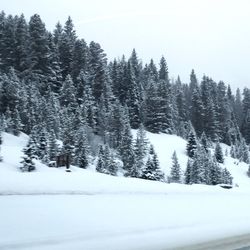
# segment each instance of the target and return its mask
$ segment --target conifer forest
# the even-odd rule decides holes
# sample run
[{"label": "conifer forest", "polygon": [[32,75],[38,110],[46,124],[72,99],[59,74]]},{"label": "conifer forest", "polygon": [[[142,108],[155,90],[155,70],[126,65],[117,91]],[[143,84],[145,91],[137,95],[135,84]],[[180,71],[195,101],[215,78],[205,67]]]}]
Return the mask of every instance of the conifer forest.
[{"label": "conifer forest", "polygon": [[[13,16],[0,12],[0,130],[17,136],[23,133],[29,135],[29,141],[25,148],[20,170],[29,172],[37,170],[32,159],[38,159],[48,166],[58,154],[67,153],[71,155],[71,164],[85,169],[94,163],[97,172],[116,176],[119,170],[125,176],[165,182],[214,185],[222,183],[232,185],[232,177],[226,166],[222,167],[225,154],[221,147],[221,143],[229,145],[231,149],[228,153],[232,157],[248,164],[250,163],[249,153],[250,135],[250,88],[232,90],[228,84],[222,81],[216,82],[206,74],[201,79],[197,79],[195,70],[190,69],[190,82],[183,82],[179,77],[170,80],[167,59],[163,55],[158,63],[152,60],[143,63],[135,49],[132,50],[129,59],[122,55],[121,47],[121,57],[109,61],[100,44],[93,41],[88,44],[83,38],[78,37],[70,16],[64,24],[57,23],[53,31],[48,31],[39,15],[35,14],[28,20],[22,15]],[[186,153],[189,158],[185,173],[181,172],[177,153],[173,152],[170,176],[165,176],[160,167],[157,154],[153,146],[146,137],[146,131],[158,134],[165,133],[180,136],[187,141]]]}]

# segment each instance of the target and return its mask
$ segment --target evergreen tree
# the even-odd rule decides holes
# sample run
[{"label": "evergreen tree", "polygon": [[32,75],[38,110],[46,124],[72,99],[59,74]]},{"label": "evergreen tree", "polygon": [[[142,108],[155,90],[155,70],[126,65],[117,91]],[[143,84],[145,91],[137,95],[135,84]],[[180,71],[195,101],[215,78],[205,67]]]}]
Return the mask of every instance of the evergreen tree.
[{"label": "evergreen tree", "polygon": [[28,55],[28,44],[29,38],[28,25],[23,14],[21,14],[17,21],[15,34],[15,69],[19,71],[20,72],[22,72],[28,68],[28,63],[27,59]]},{"label": "evergreen tree", "polygon": [[231,184],[233,184],[232,180],[233,182],[233,178],[230,173],[225,167],[222,171],[222,175],[221,179],[223,184],[233,185]]},{"label": "evergreen tree", "polygon": [[59,147],[56,139],[55,133],[53,131],[49,133],[48,140],[48,150],[49,158],[51,161],[55,161],[59,151]]},{"label": "evergreen tree", "polygon": [[192,93],[191,106],[191,120],[195,130],[199,137],[203,131],[203,123],[204,109],[202,101],[199,87],[197,87],[199,86],[195,87]]},{"label": "evergreen tree", "polygon": [[76,80],[82,70],[84,73],[87,69],[88,52],[88,48],[86,42],[82,39],[80,40],[76,40],[75,43],[73,53],[72,63],[72,67],[71,74],[74,81]]},{"label": "evergreen tree", "polygon": [[89,149],[87,138],[86,130],[82,127],[80,127],[76,135],[75,154],[75,164],[76,164],[81,168],[82,168],[86,169],[89,163],[88,161]]},{"label": "evergreen tree", "polygon": [[208,180],[206,179],[207,177],[206,163],[207,161],[207,155],[204,149],[202,148],[198,148],[194,156],[193,157],[192,169],[191,174],[190,183],[199,184],[206,184]]},{"label": "evergreen tree", "polygon": [[88,68],[90,75],[90,79],[92,86],[92,92],[95,99],[98,102],[102,94],[102,92],[105,86],[105,82],[107,78],[106,73],[107,62],[106,61],[106,55],[103,51],[103,50],[99,44],[92,41],[89,46],[89,68]]},{"label": "evergreen tree", "polygon": [[35,162],[34,164],[33,160],[36,156],[35,155],[35,142],[30,138],[27,145],[26,146],[23,150],[24,156],[22,162],[21,160],[22,166],[20,167],[21,171],[26,172],[30,172],[35,170]]},{"label": "evergreen tree", "polygon": [[207,153],[209,149],[209,145],[207,137],[204,131],[201,136],[200,141],[201,146],[205,149],[205,150]]},{"label": "evergreen tree", "polygon": [[208,184],[215,185],[219,184],[220,182],[221,184],[221,179],[222,179],[221,175],[222,175],[220,167],[219,167],[217,162],[218,162],[217,158],[214,159],[210,158],[209,161],[209,166],[208,164],[209,172],[209,178],[210,176]]},{"label": "evergreen tree", "polygon": [[30,44],[29,47],[30,51],[29,52],[28,62],[30,70],[31,70],[35,73],[41,74],[43,73],[47,74],[51,72],[51,68],[49,62],[49,57],[50,53],[48,43],[47,31],[46,30],[45,25],[38,14],[35,14],[30,18],[29,27]]},{"label": "evergreen tree", "polygon": [[191,162],[190,157],[188,160],[186,169],[185,174],[185,184],[192,184],[192,160]]},{"label": "evergreen tree", "polygon": [[131,129],[129,125],[130,124],[126,124],[123,131],[121,141],[121,143],[119,147],[119,152],[121,156],[121,159],[123,163],[123,168],[125,172],[125,176],[131,176],[132,174],[133,169],[135,161],[135,158],[133,144],[133,138],[131,133]]},{"label": "evergreen tree", "polygon": [[73,61],[74,51],[76,40],[77,39],[75,30],[74,29],[73,21],[72,21],[71,17],[68,17],[68,18],[63,29],[62,28],[60,24],[58,24],[55,31],[56,33],[56,44],[58,44],[59,55],[61,63],[62,73],[63,78],[64,78],[72,72]]},{"label": "evergreen tree", "polygon": [[224,163],[224,158],[223,154],[222,149],[219,142],[216,143],[215,152],[215,157],[218,163]]},{"label": "evergreen tree", "polygon": [[250,163],[250,160],[249,147],[246,143],[245,139],[243,138],[241,141],[240,145],[238,147],[238,160],[239,158],[241,162],[242,161],[248,164]]},{"label": "evergreen tree", "polygon": [[106,173],[106,169],[105,162],[104,158],[105,158],[104,154],[104,150],[102,145],[100,145],[99,148],[98,159],[96,167],[96,171],[100,173]]},{"label": "evergreen tree", "polygon": [[170,182],[179,183],[181,182],[181,169],[179,164],[178,161],[176,153],[176,152],[175,150],[172,156],[172,165],[170,175]]},{"label": "evergreen tree", "polygon": [[196,152],[197,148],[197,143],[196,136],[194,130],[192,126],[192,124],[190,124],[191,130],[190,128],[190,132],[188,136],[188,141],[186,149],[187,151],[187,155],[191,158],[193,158]]},{"label": "evergreen tree", "polygon": [[156,154],[152,145],[151,146],[149,152],[149,156],[145,166],[143,168],[141,172],[141,178],[143,179],[159,181],[165,181],[164,174],[161,170],[160,171],[158,159]]},{"label": "evergreen tree", "polygon": [[115,158],[112,152],[111,152],[109,156],[108,168],[107,171],[108,169],[108,174],[113,175],[111,176],[116,176],[117,174],[118,168],[117,161],[116,163]]}]

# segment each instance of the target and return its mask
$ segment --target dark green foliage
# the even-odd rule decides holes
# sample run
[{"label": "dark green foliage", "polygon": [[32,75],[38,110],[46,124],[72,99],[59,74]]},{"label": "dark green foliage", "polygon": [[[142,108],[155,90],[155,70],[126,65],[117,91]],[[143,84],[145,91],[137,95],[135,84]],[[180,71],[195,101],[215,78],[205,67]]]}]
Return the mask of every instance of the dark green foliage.
[{"label": "dark green foliage", "polygon": [[170,182],[176,183],[180,183],[181,181],[181,170],[180,165],[179,165],[177,156],[175,150],[172,156],[172,165],[170,175]]},{"label": "dark green foliage", "polygon": [[88,141],[87,137],[86,128],[82,127],[80,127],[77,132],[75,141],[76,141],[75,145],[74,149],[75,148],[74,154],[75,156],[74,163],[81,168],[82,168],[86,169],[89,163],[88,157],[89,153],[89,148]]},{"label": "dark green foliage", "polygon": [[21,160],[22,166],[20,167],[21,171],[26,172],[30,172],[35,170],[35,165],[33,161],[36,157],[36,148],[34,140],[31,138],[30,138],[27,145],[23,150],[24,156],[22,162]]},{"label": "dark green foliage", "polygon": [[34,14],[30,19],[29,26],[29,34],[30,40],[28,58],[27,57],[29,68],[29,70],[31,70],[36,73],[41,74],[45,73],[46,74],[50,73],[51,70],[49,62],[49,53],[50,55],[48,40],[47,32],[45,28],[45,25],[38,14]]},{"label": "dark green foliage", "polygon": [[223,154],[222,149],[219,143],[217,141],[215,148],[215,157],[218,163],[224,163],[224,158]]},{"label": "dark green foliage", "polygon": [[221,180],[223,184],[227,184],[231,185],[233,184],[232,180],[233,182],[233,178],[230,173],[225,167],[222,171],[222,175]]},{"label": "dark green foliage", "polygon": [[106,173],[104,158],[104,150],[102,145],[100,145],[99,148],[98,159],[96,167],[96,171],[100,173]]},{"label": "dark green foliage", "polygon": [[151,146],[149,152],[149,156],[145,166],[142,168],[141,173],[141,178],[144,179],[150,180],[163,181],[165,180],[164,173],[160,170],[159,165],[158,158],[156,154],[152,145]]},{"label": "dark green foliage", "polygon": [[187,165],[185,173],[185,184],[191,184],[192,172],[192,162],[189,158],[187,164]]},{"label": "dark green foliage", "polygon": [[49,133],[48,140],[48,148],[49,160],[54,161],[56,160],[56,156],[57,156],[59,151],[59,147],[57,143],[56,137],[54,132],[53,131]]},{"label": "dark green foliage", "polygon": [[191,158],[193,158],[195,155],[197,148],[197,142],[195,133],[192,127],[192,126],[191,124],[191,128],[190,132],[188,136],[188,140],[186,149],[187,151],[187,155]]},{"label": "dark green foliage", "polygon": [[133,138],[131,132],[131,130],[129,124],[126,124],[122,134],[121,143],[119,147],[119,152],[121,156],[121,159],[123,163],[123,168],[125,172],[125,176],[131,176],[133,171],[133,169],[135,162],[135,157],[133,143]]}]

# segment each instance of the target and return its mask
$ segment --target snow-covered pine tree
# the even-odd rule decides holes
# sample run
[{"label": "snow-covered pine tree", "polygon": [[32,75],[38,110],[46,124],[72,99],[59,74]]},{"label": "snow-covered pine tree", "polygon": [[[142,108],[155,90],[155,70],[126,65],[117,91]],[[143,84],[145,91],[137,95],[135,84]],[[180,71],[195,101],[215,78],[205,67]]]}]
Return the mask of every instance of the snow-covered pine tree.
[{"label": "snow-covered pine tree", "polygon": [[15,136],[19,136],[20,132],[22,131],[23,125],[21,121],[21,120],[18,109],[15,107],[12,113],[12,119],[13,123],[11,124],[13,124],[12,127],[12,131]]},{"label": "snow-covered pine tree", "polygon": [[216,185],[220,183],[221,183],[222,179],[222,173],[220,168],[217,162],[218,161],[216,157],[212,158],[211,159],[210,157],[208,166],[209,170],[209,182],[208,184],[212,185]]},{"label": "snow-covered pine tree", "polygon": [[82,148],[82,149],[79,156],[78,157],[78,166],[81,168],[85,169],[87,168],[89,163],[88,156],[86,148]]},{"label": "snow-covered pine tree", "polygon": [[193,158],[191,175],[190,179],[190,183],[201,184],[206,184],[207,182],[207,174],[206,169],[207,155],[205,151],[202,147],[199,147],[196,152]]},{"label": "snow-covered pine tree", "polygon": [[245,139],[243,138],[242,138],[239,148],[238,147],[239,157],[240,161],[242,161],[248,164],[250,163],[250,158],[249,147],[246,143]]},{"label": "snow-covered pine tree", "polygon": [[98,159],[96,167],[96,171],[100,173],[107,173],[105,163],[105,159],[104,150],[102,145],[99,146]]},{"label": "snow-covered pine tree", "polygon": [[135,158],[133,144],[133,137],[131,133],[131,129],[129,123],[126,121],[125,121],[123,133],[122,134],[121,143],[119,147],[119,151],[123,164],[123,168],[125,172],[125,176],[131,176],[133,168],[135,162]]},{"label": "snow-covered pine tree", "polygon": [[75,137],[76,137],[75,141],[76,141],[74,148],[75,148],[74,155],[74,163],[81,168],[87,168],[89,162],[88,161],[88,156],[90,152],[89,148],[87,135],[86,130],[82,125],[78,130]]},{"label": "snow-covered pine tree", "polygon": [[108,167],[107,171],[108,169],[108,174],[113,175],[111,176],[116,176],[117,174],[118,169],[118,165],[116,161],[115,160],[115,156],[114,158],[113,152],[110,152],[109,163],[108,162]]},{"label": "snow-covered pine tree", "polygon": [[187,155],[191,158],[193,158],[196,152],[197,148],[197,142],[196,135],[191,123],[190,124],[190,132],[188,136],[188,141],[186,149],[187,151]]},{"label": "snow-covered pine tree", "polygon": [[192,160],[189,158],[188,160],[186,169],[185,174],[185,184],[192,184],[191,179],[192,181]]},{"label": "snow-covered pine tree", "polygon": [[223,168],[225,169],[222,169],[221,176],[221,180],[223,184],[227,184],[232,185],[233,183],[233,178],[229,171],[228,172],[227,168]]},{"label": "snow-covered pine tree", "polygon": [[142,169],[141,174],[141,178],[143,179],[161,181],[165,181],[164,173],[160,170],[159,165],[158,157],[157,156],[152,145],[151,144],[149,152],[149,156],[145,166]]},{"label": "snow-covered pine tree", "polygon": [[175,150],[172,156],[172,163],[170,175],[170,182],[176,183],[180,183],[181,181],[181,170],[178,160],[177,155]]},{"label": "snow-covered pine tree", "polygon": [[203,148],[204,146],[205,151],[208,152],[209,145],[207,137],[205,133],[206,132],[203,132],[200,139],[200,143]]},{"label": "snow-covered pine tree", "polygon": [[196,85],[193,90],[191,100],[191,121],[193,125],[198,136],[202,135],[203,129],[204,108],[201,97],[200,89],[198,85]]},{"label": "snow-covered pine tree", "polygon": [[36,15],[31,16],[29,23],[29,42],[30,40],[28,57],[27,59],[29,63],[29,69],[38,74],[47,74],[51,72],[51,69],[49,61],[49,55],[50,53],[48,44],[47,33],[45,26],[40,17],[38,14],[34,14]]},{"label": "snow-covered pine tree", "polygon": [[223,165],[224,161],[224,157],[223,154],[222,149],[219,142],[217,142],[215,148],[215,157],[218,163],[222,163]]},{"label": "snow-covered pine tree", "polygon": [[145,162],[145,159],[144,159],[147,153],[148,149],[148,141],[146,137],[146,133],[142,124],[141,124],[137,132],[137,136],[135,142],[134,148],[135,158],[135,162],[134,167],[132,173],[133,171],[132,177],[140,177],[141,171],[141,170],[144,166]]},{"label": "snow-covered pine tree", "polygon": [[43,163],[48,164],[49,158],[48,138],[48,136],[47,132],[45,128],[45,126],[44,124],[40,126],[38,126],[37,143],[37,153],[38,157]]},{"label": "snow-covered pine tree", "polygon": [[59,151],[59,147],[56,139],[55,133],[53,131],[49,133],[48,139],[48,143],[49,157],[50,161],[55,161]]},{"label": "snow-covered pine tree", "polygon": [[20,168],[21,171],[26,172],[30,172],[35,170],[35,164],[32,160],[36,158],[35,145],[34,139],[30,138],[26,146],[23,150],[24,156],[23,155],[23,160],[21,161],[22,165]]}]

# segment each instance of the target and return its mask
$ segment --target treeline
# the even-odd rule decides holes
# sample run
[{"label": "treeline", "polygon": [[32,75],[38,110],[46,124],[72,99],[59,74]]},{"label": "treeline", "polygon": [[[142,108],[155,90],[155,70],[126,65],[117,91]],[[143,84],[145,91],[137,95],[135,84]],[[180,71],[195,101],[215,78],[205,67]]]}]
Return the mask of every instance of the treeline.
[{"label": "treeline", "polygon": [[[135,166],[141,161],[135,160],[142,158],[132,137],[131,129],[144,128],[153,133],[161,133],[176,134],[187,140],[193,128],[197,139],[201,141],[204,136],[210,142],[224,142],[232,147],[232,156],[249,163],[249,157],[242,156],[250,143],[250,89],[246,88],[242,94],[238,88],[235,96],[230,89],[223,81],[217,83],[205,75],[199,84],[193,69],[188,83],[182,83],[179,77],[175,80],[169,80],[166,58],[162,57],[158,68],[153,60],[144,65],[134,49],[127,60],[124,55],[119,59],[108,61],[106,55],[99,44],[95,42],[86,43],[84,39],[78,38],[70,16],[63,27],[59,22],[52,33],[48,31],[39,15],[33,15],[28,23],[23,15],[19,16],[6,15],[0,12],[0,109],[2,130],[18,135],[21,131],[30,135],[30,142],[27,146],[26,153],[36,151],[35,156],[47,163],[57,155],[59,150],[69,152],[73,157],[74,164],[86,168],[93,157],[98,155],[97,171],[114,174],[119,164],[122,164],[124,172],[127,176],[136,176],[133,172],[140,172],[137,176],[146,176],[142,170],[154,164],[155,174],[159,169],[154,150],[148,146],[146,157],[150,163],[141,160],[142,166]],[[60,150],[57,144],[57,138],[64,144]],[[102,166],[111,166],[104,170]]]}]

